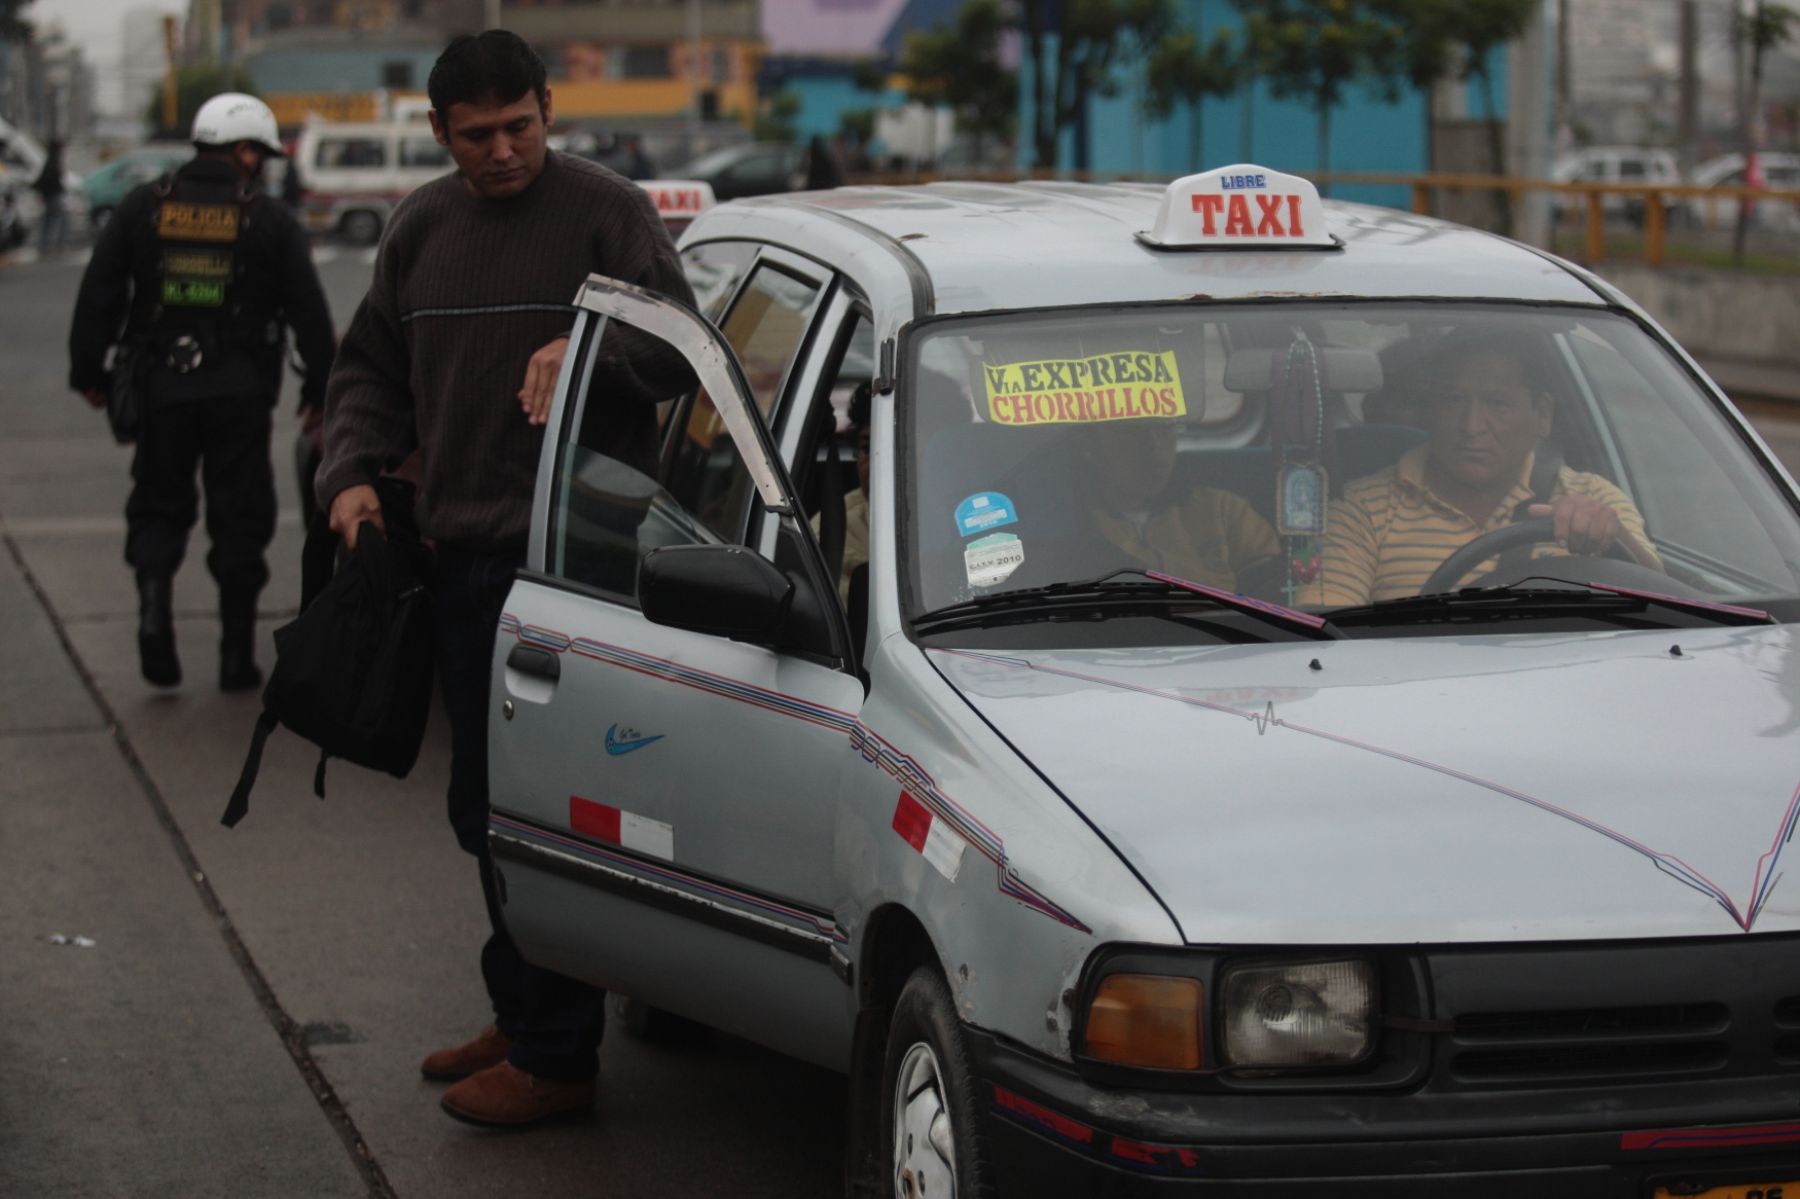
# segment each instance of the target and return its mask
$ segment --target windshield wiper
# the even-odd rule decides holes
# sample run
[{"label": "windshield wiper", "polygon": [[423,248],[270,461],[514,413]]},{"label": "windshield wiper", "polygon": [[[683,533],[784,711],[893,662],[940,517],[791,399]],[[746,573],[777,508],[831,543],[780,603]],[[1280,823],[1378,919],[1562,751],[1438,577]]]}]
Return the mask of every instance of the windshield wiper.
[{"label": "windshield wiper", "polygon": [[[1344,636],[1324,618],[1237,593],[1158,572],[1128,567],[1090,578],[984,595],[929,611],[914,619],[915,630],[923,634],[961,625],[988,623],[994,619],[1078,605],[1167,607],[1171,603],[1192,604],[1195,596],[1216,606],[1242,612],[1264,622],[1298,630],[1316,639],[1340,639]],[[1122,575],[1141,577],[1145,582],[1118,582]]]},{"label": "windshield wiper", "polygon": [[[1363,606],[1334,609],[1327,614],[1336,623],[1371,625],[1414,623],[1436,619],[1459,621],[1534,618],[1571,614],[1600,618],[1641,613],[1654,607],[1696,616],[1721,625],[1775,623],[1774,616],[1763,610],[1701,599],[1546,576],[1533,576],[1508,585],[1472,588],[1380,601]],[[1525,586],[1534,582],[1553,586]]]}]

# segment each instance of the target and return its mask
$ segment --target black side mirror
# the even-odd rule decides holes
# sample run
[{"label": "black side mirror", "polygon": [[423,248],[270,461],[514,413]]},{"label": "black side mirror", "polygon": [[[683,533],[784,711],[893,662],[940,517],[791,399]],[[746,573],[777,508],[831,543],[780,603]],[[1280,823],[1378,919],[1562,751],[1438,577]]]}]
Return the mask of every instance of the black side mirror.
[{"label": "black side mirror", "polygon": [[764,644],[775,642],[787,617],[794,593],[793,582],[772,564],[742,546],[711,544],[662,547],[650,550],[641,560],[637,594],[642,614],[653,623]]}]

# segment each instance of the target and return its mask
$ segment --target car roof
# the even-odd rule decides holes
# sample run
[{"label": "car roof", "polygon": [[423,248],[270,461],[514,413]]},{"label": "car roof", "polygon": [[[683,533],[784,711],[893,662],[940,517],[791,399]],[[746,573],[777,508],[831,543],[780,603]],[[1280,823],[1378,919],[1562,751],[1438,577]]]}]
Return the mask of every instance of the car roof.
[{"label": "car roof", "polygon": [[1599,305],[1605,298],[1557,260],[1515,242],[1435,219],[1366,205],[1327,202],[1327,224],[1342,248],[1153,250],[1135,237],[1152,226],[1165,187],[1158,184],[1030,182],[1004,184],[951,182],[904,187],[859,187],[761,197],[727,203],[700,219],[684,243],[740,236],[783,244],[840,268],[880,247],[905,261],[916,293],[924,288],[927,310],[944,313],[1033,308],[1073,304],[1282,297],[1485,299]]}]

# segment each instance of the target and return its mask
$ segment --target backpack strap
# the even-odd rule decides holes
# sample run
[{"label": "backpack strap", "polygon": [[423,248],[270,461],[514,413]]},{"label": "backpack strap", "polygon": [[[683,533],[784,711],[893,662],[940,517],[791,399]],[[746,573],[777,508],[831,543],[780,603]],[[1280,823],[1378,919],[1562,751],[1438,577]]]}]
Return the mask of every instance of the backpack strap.
[{"label": "backpack strap", "polygon": [[324,783],[325,784],[326,763],[330,755],[329,751],[322,750],[315,771],[313,785],[315,796],[320,799],[325,799]]},{"label": "backpack strap", "polygon": [[247,812],[249,794],[259,773],[263,748],[269,736],[277,726],[277,717],[266,708],[258,716],[249,750],[238,781],[231,795],[220,822],[227,827],[235,827]]}]

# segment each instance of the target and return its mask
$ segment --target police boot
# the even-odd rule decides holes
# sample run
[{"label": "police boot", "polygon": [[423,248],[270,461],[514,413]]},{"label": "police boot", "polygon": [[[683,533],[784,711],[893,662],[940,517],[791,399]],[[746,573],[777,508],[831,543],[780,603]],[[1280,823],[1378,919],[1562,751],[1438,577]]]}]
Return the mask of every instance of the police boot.
[{"label": "police boot", "polygon": [[221,641],[219,685],[225,691],[250,690],[261,684],[263,676],[255,661],[255,595],[221,596],[222,637]]},{"label": "police boot", "polygon": [[174,687],[181,681],[181,667],[176,653],[172,606],[172,579],[168,577],[141,575],[138,579],[140,602],[140,623],[138,633],[141,673],[146,680],[157,686]]}]

